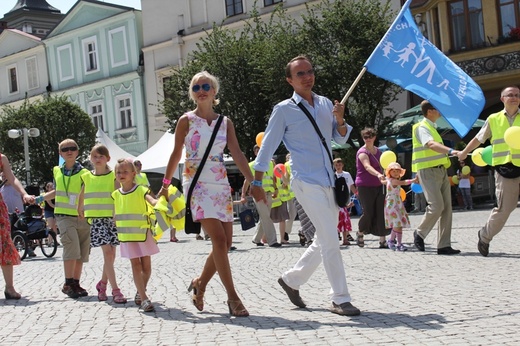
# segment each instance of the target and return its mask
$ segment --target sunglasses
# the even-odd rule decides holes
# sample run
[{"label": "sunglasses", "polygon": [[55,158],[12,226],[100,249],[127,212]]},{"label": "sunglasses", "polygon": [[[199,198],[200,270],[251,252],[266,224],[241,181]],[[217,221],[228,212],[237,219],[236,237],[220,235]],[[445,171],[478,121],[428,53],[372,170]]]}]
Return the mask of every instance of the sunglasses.
[{"label": "sunglasses", "polygon": [[370,139],[375,137],[375,135],[365,135],[364,134],[363,139]]},{"label": "sunglasses", "polygon": [[196,93],[200,91],[201,89],[207,92],[211,89],[211,85],[207,83],[201,85],[197,84],[192,86],[192,91]]},{"label": "sunglasses", "polygon": [[303,77],[307,75],[309,76],[313,76],[315,73],[314,69],[311,69],[307,71],[298,71],[296,74],[297,77]]},{"label": "sunglasses", "polygon": [[73,151],[77,151],[78,149],[77,147],[73,146],[71,147],[65,147],[60,149],[60,151],[64,153],[66,152]]}]

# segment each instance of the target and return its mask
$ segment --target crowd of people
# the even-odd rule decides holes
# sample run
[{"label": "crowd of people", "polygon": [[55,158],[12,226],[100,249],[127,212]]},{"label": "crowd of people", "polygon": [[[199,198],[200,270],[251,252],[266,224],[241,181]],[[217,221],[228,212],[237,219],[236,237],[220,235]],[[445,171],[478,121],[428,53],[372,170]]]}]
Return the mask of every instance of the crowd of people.
[{"label": "crowd of people", "polygon": [[[225,289],[230,316],[243,317],[250,315],[238,294],[234,284],[228,252],[231,247],[233,232],[233,201],[224,161],[224,149],[228,149],[244,178],[240,202],[245,203],[248,195],[253,196],[260,219],[251,242],[259,246],[280,247],[288,242],[296,213],[302,222],[300,236],[308,246],[298,261],[278,278],[278,283],[295,306],[303,308],[306,304],[300,294],[300,288],[308,282],[319,264],[323,264],[329,282],[330,312],[354,317],[362,312],[352,304],[340,248],[354,243],[361,248],[365,246],[364,236],[371,234],[379,238],[379,247],[399,251],[408,250],[403,243],[403,229],[412,227],[400,194],[401,186],[420,182],[426,200],[425,213],[413,236],[413,242],[418,251],[425,251],[425,239],[438,222],[437,255],[454,255],[461,252],[451,247],[452,208],[451,189],[446,170],[450,163],[449,155],[456,156],[461,162],[460,181],[469,178],[461,172],[467,155],[487,139],[493,138],[493,164],[496,168],[497,207],[493,209],[487,223],[478,233],[478,249],[483,256],[488,256],[490,242],[501,230],[517,203],[520,178],[520,151],[503,144],[504,130],[513,125],[520,126],[519,114],[520,90],[516,87],[504,88],[501,97],[506,109],[490,116],[476,137],[461,152],[446,146],[434,125],[441,115],[429,101],[421,102],[424,119],[412,127],[412,171],[416,174],[413,179],[401,180],[406,172],[397,161],[382,167],[381,152],[375,144],[377,132],[371,127],[360,131],[364,144],[356,153],[356,178],[345,172],[343,159],[335,158],[331,166],[331,139],[340,144],[346,142],[354,129],[345,120],[345,106],[313,92],[316,71],[306,56],[296,56],[286,65],[285,79],[293,89],[292,96],[274,106],[261,144],[254,147],[255,159],[249,163],[240,148],[232,120],[215,112],[219,83],[216,77],[205,71],[193,75],[188,93],[196,108],[181,115],[176,125],[174,149],[170,156],[158,196],[153,194],[139,162],[120,158],[114,168],[109,167],[110,153],[104,145],[97,144],[90,150],[91,171],[77,161],[80,149],[74,139],[65,139],[57,146],[64,164],[53,168],[54,181],[46,185],[45,193],[40,199],[28,194],[13,173],[6,155],[1,155],[0,168],[5,182],[4,197],[0,201],[0,224],[1,267],[6,285],[4,293],[6,299],[20,299],[13,282],[13,266],[21,263],[10,237],[9,212],[23,208],[23,203],[45,203],[45,216],[50,228],[59,230],[64,271],[63,294],[75,299],[89,294],[81,285],[83,266],[89,259],[91,248],[100,247],[104,261],[101,277],[96,287],[98,301],[108,301],[107,289],[110,284],[113,303],[124,304],[128,300],[118,285],[114,265],[118,246],[122,258],[130,259],[135,289],[134,301],[144,313],[155,310],[146,290],[152,273],[152,258],[159,250],[151,216],[159,198],[164,197],[173,206],[171,190],[171,178],[181,159],[184,146],[186,150],[182,187],[192,197],[187,201],[194,222],[199,222],[212,245],[200,274],[187,284],[195,309],[204,310],[204,296],[209,282],[217,272]],[[357,194],[363,210],[357,226],[356,240],[350,235],[353,227],[347,206],[339,208],[335,198],[334,183],[338,177],[345,178],[350,193]],[[281,141],[289,152],[284,163],[275,164],[272,158]],[[468,209],[473,208],[466,184],[461,184],[460,188]],[[21,204],[8,209],[13,194]],[[170,239],[177,242],[173,226]]]}]

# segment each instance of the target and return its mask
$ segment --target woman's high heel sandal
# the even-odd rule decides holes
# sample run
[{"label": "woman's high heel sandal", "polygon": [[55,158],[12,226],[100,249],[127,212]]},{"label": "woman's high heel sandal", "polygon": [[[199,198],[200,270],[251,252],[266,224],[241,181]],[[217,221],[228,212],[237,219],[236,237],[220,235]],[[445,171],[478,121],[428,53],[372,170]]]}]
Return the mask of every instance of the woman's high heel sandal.
[{"label": "woman's high heel sandal", "polygon": [[245,317],[249,316],[249,313],[241,301],[242,300],[228,300],[227,302],[229,310],[229,312],[231,316],[240,317]]},{"label": "woman's high heel sandal", "polygon": [[193,289],[192,300],[192,301],[197,310],[202,311],[204,306],[204,301],[203,299],[205,291],[200,288],[200,278],[196,278],[191,281],[191,282],[188,288],[188,292],[191,292]]}]

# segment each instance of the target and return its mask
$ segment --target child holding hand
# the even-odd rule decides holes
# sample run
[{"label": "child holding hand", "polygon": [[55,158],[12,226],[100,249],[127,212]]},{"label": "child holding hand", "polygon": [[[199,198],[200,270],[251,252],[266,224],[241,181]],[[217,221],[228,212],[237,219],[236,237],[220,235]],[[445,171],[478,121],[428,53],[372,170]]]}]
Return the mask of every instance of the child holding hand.
[{"label": "child holding hand", "polygon": [[[411,184],[418,181],[417,176],[414,179],[400,180],[406,172],[397,162],[391,162],[386,169],[386,179],[387,193],[385,199],[385,208],[384,212],[385,220],[385,227],[392,229],[388,242],[388,247],[392,250],[405,251],[408,249],[402,243],[402,228],[410,228],[410,223],[409,218],[400,195],[401,186]],[[397,244],[394,242],[397,238]]]},{"label": "child holding hand", "polygon": [[151,206],[156,204],[157,200],[151,196],[151,192],[148,187],[139,185],[134,181],[137,173],[135,167],[131,161],[127,159],[120,159],[115,167],[116,180],[122,186],[113,192],[112,196],[114,200],[116,225],[118,232],[118,238],[120,242],[121,254],[122,258],[129,258],[131,262],[134,282],[136,286],[137,292],[134,299],[135,303],[145,312],[152,312],[155,310],[153,305],[147,295],[146,290],[151,274],[151,256],[158,253],[159,249],[151,231],[152,227],[150,216],[153,211]]}]

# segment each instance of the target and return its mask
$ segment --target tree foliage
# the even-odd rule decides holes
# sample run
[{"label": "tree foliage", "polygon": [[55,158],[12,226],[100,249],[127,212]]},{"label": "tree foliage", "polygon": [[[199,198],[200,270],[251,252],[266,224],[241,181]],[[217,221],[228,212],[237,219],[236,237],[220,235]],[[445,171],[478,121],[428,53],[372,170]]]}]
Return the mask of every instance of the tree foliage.
[{"label": "tree foliage", "polygon": [[78,161],[87,163],[90,149],[95,143],[96,130],[89,115],[84,112],[80,107],[68,101],[65,96],[47,96],[44,100],[31,103],[27,101],[18,109],[6,105],[3,109],[3,116],[0,125],[0,142],[4,153],[9,159],[15,174],[21,181],[25,181],[26,176],[23,137],[13,139],[8,137],[8,129],[36,128],[40,129],[40,137],[28,137],[32,181],[40,185],[52,180],[52,167],[58,165],[59,160],[58,143],[67,138],[73,139],[79,144],[80,154]]},{"label": "tree foliage", "polygon": [[[250,158],[257,133],[264,131],[272,108],[275,104],[291,96],[292,90],[285,78],[285,66],[290,59],[301,54],[310,56],[316,70],[315,92],[333,99],[341,99],[355,79],[367,59],[388,28],[395,15],[389,8],[389,2],[382,5],[380,0],[334,0],[323,2],[315,7],[307,6],[305,13],[299,21],[293,18],[280,6],[266,18],[262,17],[255,8],[240,30],[227,29],[224,22],[215,26],[198,45],[185,67],[175,69],[169,84],[165,86],[173,97],[162,104],[162,111],[168,117],[169,125],[173,128],[181,115],[195,106],[188,100],[188,88],[192,75],[205,69],[219,78],[222,85],[218,96],[222,103],[215,110],[233,119],[241,147]],[[359,138],[359,131],[366,126],[378,127],[383,124],[383,111],[394,98],[398,88],[366,73],[349,100],[348,107],[350,111],[348,122],[355,127],[353,138]]]}]

